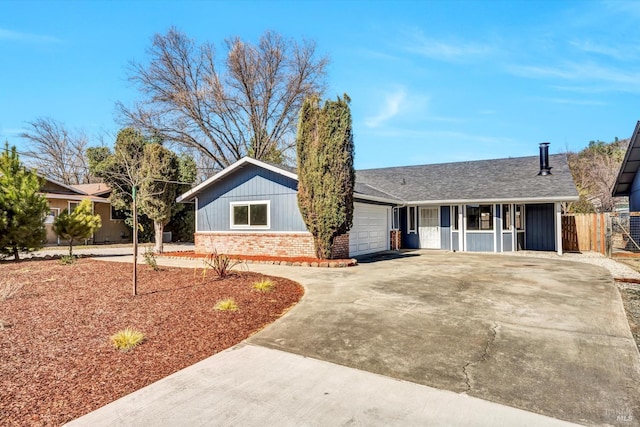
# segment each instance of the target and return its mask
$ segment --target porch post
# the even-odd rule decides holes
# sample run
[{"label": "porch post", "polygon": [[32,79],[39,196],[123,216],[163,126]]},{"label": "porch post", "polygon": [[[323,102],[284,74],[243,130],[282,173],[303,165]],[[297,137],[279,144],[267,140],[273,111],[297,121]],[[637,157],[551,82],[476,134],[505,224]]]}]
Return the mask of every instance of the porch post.
[{"label": "porch post", "polygon": [[562,239],[562,210],[560,202],[555,202],[555,220],[556,242],[556,247],[558,255],[563,256]]}]

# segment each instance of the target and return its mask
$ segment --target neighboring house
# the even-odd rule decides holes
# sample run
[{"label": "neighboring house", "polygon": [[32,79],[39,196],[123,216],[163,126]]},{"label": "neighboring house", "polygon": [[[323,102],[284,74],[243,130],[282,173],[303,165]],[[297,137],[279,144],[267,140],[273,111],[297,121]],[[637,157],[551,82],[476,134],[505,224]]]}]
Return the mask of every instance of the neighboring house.
[{"label": "neighboring house", "polygon": [[629,212],[640,212],[640,179],[638,176],[638,171],[640,168],[640,121],[638,121],[630,141],[616,181],[613,188],[612,193],[613,197],[618,197],[629,196]]},{"label": "neighboring house", "polygon": [[124,218],[120,216],[112,208],[108,198],[111,191],[105,184],[92,184],[69,186],[43,176],[44,182],[41,191],[48,201],[50,210],[45,220],[47,235],[47,244],[62,244],[53,230],[53,220],[65,209],[72,211],[82,200],[89,198],[93,204],[94,213],[100,214],[102,225],[95,233],[90,242],[95,243],[115,243],[128,241],[130,233],[124,222]]},{"label": "neighboring house", "polygon": [[[562,252],[561,203],[578,200],[578,193],[569,170],[566,155],[548,155],[548,143],[540,146],[540,156],[362,170],[356,172],[353,226],[348,235],[337,237],[333,255],[338,258],[350,257],[399,248],[424,248],[466,251],[503,252],[526,249]],[[289,256],[314,256],[313,241],[305,226],[297,204],[297,176],[294,170],[245,157],[210,178],[178,198],[177,202],[194,202],[196,214],[195,246],[197,252],[209,252],[215,249],[220,253]]]}]

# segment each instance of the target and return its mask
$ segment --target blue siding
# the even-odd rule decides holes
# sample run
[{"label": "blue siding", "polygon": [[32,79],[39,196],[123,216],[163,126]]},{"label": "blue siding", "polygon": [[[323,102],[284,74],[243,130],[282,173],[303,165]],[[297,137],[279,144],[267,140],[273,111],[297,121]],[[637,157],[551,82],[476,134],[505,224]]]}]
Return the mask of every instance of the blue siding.
[{"label": "blue siding", "polygon": [[494,233],[467,233],[466,237],[467,239],[467,246],[466,250],[474,252],[494,252]]},{"label": "blue siding", "polygon": [[526,218],[525,225],[526,237],[525,248],[528,250],[555,251],[554,210],[554,206],[551,202],[546,204],[530,204],[526,205]]},{"label": "blue siding", "polygon": [[451,249],[455,251],[459,251],[460,250],[459,245],[459,232],[455,231],[453,232],[452,233],[452,247]]},{"label": "blue siding", "polygon": [[440,230],[441,234],[441,249],[451,250],[451,248],[450,217],[450,206],[440,206],[440,218],[441,226]]},{"label": "blue siding", "polygon": [[636,212],[640,211],[640,174],[636,173],[636,174],[632,183],[629,196],[629,210],[632,212]]},{"label": "blue siding", "polygon": [[509,233],[503,233],[502,236],[502,248],[503,252],[509,252],[513,251],[513,247],[512,249],[513,244],[512,239],[513,235],[510,231]]},{"label": "blue siding", "polygon": [[230,203],[243,201],[270,200],[270,227],[267,231],[303,232],[307,230],[297,205],[297,181],[267,170],[251,165],[234,172],[202,192],[198,198],[198,216],[197,231],[232,231],[230,227]]}]

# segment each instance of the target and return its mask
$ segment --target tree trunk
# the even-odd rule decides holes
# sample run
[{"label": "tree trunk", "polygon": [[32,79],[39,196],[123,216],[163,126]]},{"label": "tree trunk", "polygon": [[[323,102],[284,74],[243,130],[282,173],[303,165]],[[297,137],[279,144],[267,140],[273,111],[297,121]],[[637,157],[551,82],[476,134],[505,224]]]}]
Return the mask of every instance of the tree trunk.
[{"label": "tree trunk", "polygon": [[14,259],[15,261],[19,261],[20,260],[18,248],[15,245],[13,248]]},{"label": "tree trunk", "polygon": [[71,259],[72,255],[72,247],[73,241],[71,238],[69,241],[69,256]]},{"label": "tree trunk", "polygon": [[164,223],[161,221],[154,221],[155,239],[155,244],[154,251],[159,254],[163,253],[163,237]]}]

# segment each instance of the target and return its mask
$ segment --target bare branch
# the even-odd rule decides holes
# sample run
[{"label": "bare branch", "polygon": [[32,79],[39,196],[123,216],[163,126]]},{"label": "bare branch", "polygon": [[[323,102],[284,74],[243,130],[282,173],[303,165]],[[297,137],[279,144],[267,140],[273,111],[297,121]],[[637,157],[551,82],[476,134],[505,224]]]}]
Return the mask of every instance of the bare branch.
[{"label": "bare branch", "polygon": [[118,108],[123,124],[140,129],[145,133],[196,150],[203,156],[210,158],[216,167],[223,168],[246,155],[265,160],[282,160],[293,147],[298,112],[305,97],[324,92],[328,58],[316,56],[315,43],[304,41],[301,45],[272,32],[264,33],[256,46],[235,37],[226,41],[227,56],[222,70],[218,70],[214,47],[209,42],[200,45],[173,27],[165,34],[156,34],[148,51],[149,60],[146,64],[132,62],[129,79],[139,90],[143,100],[129,108],[118,102]]},{"label": "bare branch", "polygon": [[88,145],[88,138],[84,132],[71,132],[61,123],[51,118],[38,118],[28,124],[30,129],[19,135],[28,141],[28,148],[24,155],[29,165],[37,169],[42,173],[55,180],[68,185],[80,184],[89,182],[88,164],[85,152]]}]

